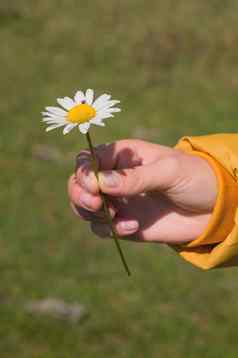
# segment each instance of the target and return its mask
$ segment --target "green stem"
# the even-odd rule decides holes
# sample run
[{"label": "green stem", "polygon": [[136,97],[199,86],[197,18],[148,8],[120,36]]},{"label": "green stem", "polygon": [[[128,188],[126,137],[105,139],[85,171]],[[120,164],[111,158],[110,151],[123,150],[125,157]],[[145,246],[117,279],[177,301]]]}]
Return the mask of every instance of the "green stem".
[{"label": "green stem", "polygon": [[[101,192],[101,195],[103,203],[103,209],[109,225],[111,230],[111,233],[115,243],[117,249],[124,267],[129,277],[131,273],[128,266],[126,261],[119,243],[119,240],[116,232],[114,228],[112,218],[110,214],[106,195],[105,194]],[[86,136],[87,140],[91,154],[92,158],[92,163],[93,169],[97,179],[98,181],[98,173],[99,173],[97,160],[92,143],[90,135],[88,130]]]}]

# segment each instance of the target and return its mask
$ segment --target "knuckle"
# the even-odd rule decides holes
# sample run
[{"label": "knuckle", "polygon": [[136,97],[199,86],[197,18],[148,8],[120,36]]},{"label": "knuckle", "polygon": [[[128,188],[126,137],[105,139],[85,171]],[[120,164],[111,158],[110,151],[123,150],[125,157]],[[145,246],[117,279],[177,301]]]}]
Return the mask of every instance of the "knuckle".
[{"label": "knuckle", "polygon": [[123,139],[117,142],[119,143],[119,144],[124,147],[125,146],[130,146],[128,147],[134,146],[132,147],[137,146],[138,146],[142,144],[143,143],[145,142],[139,139]]},{"label": "knuckle", "polygon": [[82,166],[88,163],[90,163],[90,155],[89,151],[85,150],[83,150],[76,156],[75,161],[75,172]]},{"label": "knuckle", "polygon": [[100,156],[104,154],[108,149],[109,148],[111,148],[109,147],[115,144],[113,143],[106,143],[98,145],[95,148],[95,154]]},{"label": "knuckle", "polygon": [[95,153],[97,160],[98,167],[102,169],[103,168],[105,168],[105,162],[107,162],[107,157],[111,158],[113,154],[115,146],[115,143],[105,143],[107,144],[102,144],[97,146],[95,149]]},{"label": "knuckle", "polygon": [[141,174],[140,170],[135,169],[135,170],[132,169],[131,181],[130,179],[129,182],[129,189],[132,195],[141,191],[141,189],[143,186],[144,179],[142,174]]},{"label": "knuckle", "polygon": [[132,145],[130,144],[135,140],[127,139],[123,139],[118,141],[117,140],[116,144],[121,147],[124,147]]},{"label": "knuckle", "polygon": [[138,169],[130,169],[126,171],[125,171],[123,175],[121,175],[120,187],[120,191],[124,194],[129,195],[134,195],[134,194],[139,192],[143,182],[143,178]]},{"label": "knuckle", "polygon": [[142,140],[136,139],[123,139],[116,142],[116,147],[117,145],[118,150],[123,150],[127,149],[128,150],[132,153],[136,153],[140,147],[144,142]]}]

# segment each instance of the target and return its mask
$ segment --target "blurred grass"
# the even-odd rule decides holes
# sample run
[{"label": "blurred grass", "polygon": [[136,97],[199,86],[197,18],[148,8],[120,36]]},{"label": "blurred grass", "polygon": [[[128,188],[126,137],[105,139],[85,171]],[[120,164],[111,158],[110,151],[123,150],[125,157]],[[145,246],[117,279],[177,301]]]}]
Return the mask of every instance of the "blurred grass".
[{"label": "blurred grass", "polygon": [[[98,94],[105,91],[111,91],[113,96],[122,100],[123,114],[103,130],[94,131],[93,135],[98,143],[121,138],[138,136],[164,144],[174,145],[180,136],[237,131],[238,55],[237,0],[226,0],[197,1],[193,0],[144,1],[140,0],[121,1],[42,0],[38,2],[27,0],[0,2],[0,39],[1,43],[0,64],[0,114],[1,118],[0,157],[1,170],[0,261],[1,282],[0,291],[0,356],[9,358],[17,354],[21,358],[110,357],[192,357],[217,358],[225,356],[229,358],[237,357],[237,336],[238,322],[236,269],[220,270],[204,273],[184,262],[166,247],[158,245],[133,245],[126,242],[123,247],[133,273],[132,279],[128,279],[123,271],[112,243],[98,241],[89,231],[88,226],[78,222],[67,207],[66,182],[74,167],[74,156],[85,144],[77,132],[63,138],[59,131],[46,136],[39,114],[45,105],[54,103],[57,96],[71,95],[79,88],[95,88]],[[88,308],[90,317],[77,326],[48,319],[29,317],[21,310],[25,300],[47,297],[61,297],[68,302],[78,301]],[[72,161],[53,162],[39,160],[33,154],[36,145],[48,145],[62,152],[63,159],[72,154]]]}]

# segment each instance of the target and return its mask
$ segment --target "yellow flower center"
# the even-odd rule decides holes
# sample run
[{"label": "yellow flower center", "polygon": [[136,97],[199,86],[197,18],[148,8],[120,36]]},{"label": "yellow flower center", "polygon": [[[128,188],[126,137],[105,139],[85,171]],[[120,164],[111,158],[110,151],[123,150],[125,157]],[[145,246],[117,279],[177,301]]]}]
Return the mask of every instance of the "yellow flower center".
[{"label": "yellow flower center", "polygon": [[79,123],[79,124],[87,122],[94,117],[95,117],[96,113],[95,109],[91,106],[85,103],[83,103],[73,107],[70,111],[69,109],[68,115],[67,117],[70,122],[75,123]]}]

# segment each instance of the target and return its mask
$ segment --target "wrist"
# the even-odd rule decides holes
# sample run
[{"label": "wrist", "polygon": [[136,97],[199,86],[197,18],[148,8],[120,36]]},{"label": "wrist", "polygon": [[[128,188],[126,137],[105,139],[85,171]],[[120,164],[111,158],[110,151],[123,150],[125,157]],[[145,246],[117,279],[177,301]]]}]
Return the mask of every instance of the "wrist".
[{"label": "wrist", "polygon": [[209,164],[213,170],[215,174],[217,181],[218,190],[215,202],[214,203],[214,207],[210,216],[206,227],[202,234],[193,241],[185,245],[188,247],[193,247],[197,246],[217,243],[223,241],[228,234],[231,230],[234,224],[234,219],[235,213],[237,206],[238,192],[237,188],[237,184],[234,179],[226,169],[225,169],[213,158],[209,155],[205,153],[197,151],[192,151],[191,154],[196,155],[205,159]]}]

